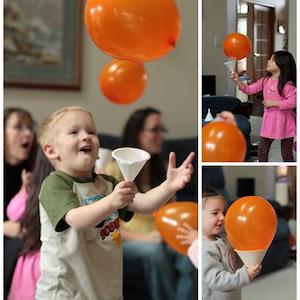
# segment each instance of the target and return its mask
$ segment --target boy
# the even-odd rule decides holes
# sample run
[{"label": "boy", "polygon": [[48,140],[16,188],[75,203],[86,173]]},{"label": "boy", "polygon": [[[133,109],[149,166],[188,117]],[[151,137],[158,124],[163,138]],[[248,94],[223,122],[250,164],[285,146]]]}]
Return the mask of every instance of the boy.
[{"label": "boy", "polygon": [[128,181],[123,181],[117,184],[113,178],[105,175],[95,175],[92,171],[98,154],[99,142],[92,116],[87,110],[81,107],[66,107],[57,111],[44,121],[40,130],[39,141],[45,154],[56,169],[45,180],[40,192],[41,238],[42,242],[41,253],[41,276],[37,286],[36,299],[113,300],[122,299],[122,254],[120,246],[119,217],[126,221],[130,220],[134,212],[149,213],[155,210],[171,198],[175,192],[184,187],[191,177],[194,152],[189,155],[180,167],[176,168],[175,153],[170,153],[169,162],[166,180],[157,187],[144,194],[137,192],[134,182]]}]

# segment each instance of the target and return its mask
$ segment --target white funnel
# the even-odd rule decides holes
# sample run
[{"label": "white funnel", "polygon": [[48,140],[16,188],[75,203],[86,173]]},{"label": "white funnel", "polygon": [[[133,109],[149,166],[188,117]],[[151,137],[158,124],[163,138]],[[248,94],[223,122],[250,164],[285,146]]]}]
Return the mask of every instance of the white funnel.
[{"label": "white funnel", "polygon": [[209,108],[208,107],[208,112],[204,120],[205,122],[209,122],[213,120],[214,119]]},{"label": "white funnel", "polygon": [[230,72],[235,72],[236,68],[236,62],[235,60],[233,61],[229,61],[224,63],[224,64],[228,69]]},{"label": "white funnel", "polygon": [[248,251],[235,250],[237,249],[233,250],[238,254],[244,264],[248,267],[252,267],[257,264],[261,264],[262,261],[267,251],[267,249],[264,250]]},{"label": "white funnel", "polygon": [[146,161],[150,159],[150,154],[147,152],[137,148],[125,147],[123,148],[119,148],[113,151],[112,154],[113,158],[117,161],[118,165],[125,180],[128,180],[133,181],[143,167],[146,162]]}]

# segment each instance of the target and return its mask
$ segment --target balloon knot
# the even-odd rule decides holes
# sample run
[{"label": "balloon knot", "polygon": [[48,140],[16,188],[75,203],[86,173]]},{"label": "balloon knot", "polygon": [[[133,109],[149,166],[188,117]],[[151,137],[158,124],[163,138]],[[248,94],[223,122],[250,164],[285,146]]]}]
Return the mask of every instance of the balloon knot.
[{"label": "balloon knot", "polygon": [[176,45],[176,40],[172,38],[170,40],[169,38],[169,43],[174,49]]}]

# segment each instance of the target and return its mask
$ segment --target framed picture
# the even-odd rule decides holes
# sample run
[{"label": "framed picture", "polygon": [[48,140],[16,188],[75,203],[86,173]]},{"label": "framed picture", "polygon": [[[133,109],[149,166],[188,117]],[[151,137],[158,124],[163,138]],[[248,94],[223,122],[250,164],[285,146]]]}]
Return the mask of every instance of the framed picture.
[{"label": "framed picture", "polygon": [[80,89],[81,48],[82,14],[82,0],[4,0],[4,82],[5,86],[21,87],[44,88],[76,89]]}]

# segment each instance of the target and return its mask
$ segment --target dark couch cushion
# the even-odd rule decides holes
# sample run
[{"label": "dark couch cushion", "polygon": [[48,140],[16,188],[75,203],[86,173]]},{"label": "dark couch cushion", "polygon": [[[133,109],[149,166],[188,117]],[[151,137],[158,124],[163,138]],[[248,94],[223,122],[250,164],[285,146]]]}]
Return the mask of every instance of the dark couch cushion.
[{"label": "dark couch cushion", "polygon": [[237,98],[230,96],[203,96],[202,99],[202,119],[204,119],[207,114],[209,108],[214,118],[218,112],[219,113],[224,110],[229,111],[233,113],[235,113],[238,108],[240,105],[241,101]]}]

